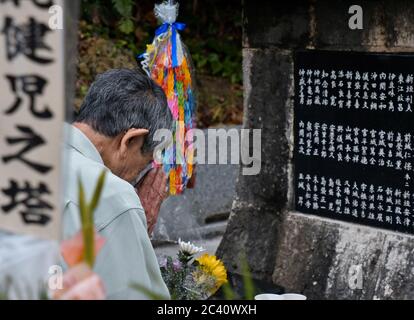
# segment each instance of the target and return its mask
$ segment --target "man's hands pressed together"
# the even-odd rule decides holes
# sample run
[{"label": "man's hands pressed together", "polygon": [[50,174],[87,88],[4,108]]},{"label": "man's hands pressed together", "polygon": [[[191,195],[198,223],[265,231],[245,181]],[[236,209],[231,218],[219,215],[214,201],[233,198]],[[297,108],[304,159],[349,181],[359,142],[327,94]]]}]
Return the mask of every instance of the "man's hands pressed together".
[{"label": "man's hands pressed together", "polygon": [[147,220],[148,232],[150,234],[152,233],[156,223],[161,205],[164,200],[168,197],[167,186],[167,177],[163,171],[162,167],[151,169],[148,173],[136,187],[136,191],[140,199],[146,215]]}]

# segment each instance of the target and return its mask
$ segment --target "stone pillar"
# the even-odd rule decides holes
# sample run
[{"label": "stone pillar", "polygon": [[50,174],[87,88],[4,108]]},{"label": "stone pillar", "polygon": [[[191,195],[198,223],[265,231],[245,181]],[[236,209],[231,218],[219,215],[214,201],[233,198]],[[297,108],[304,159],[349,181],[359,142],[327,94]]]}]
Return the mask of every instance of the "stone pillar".
[{"label": "stone pillar", "polygon": [[[414,52],[414,2],[407,0],[383,1],[362,0],[358,3],[363,9],[363,30],[350,30],[348,26],[349,14],[348,9],[355,2],[346,0],[342,1],[315,0],[311,1],[264,2],[259,5],[256,1],[244,0],[243,28],[244,112],[244,128],[262,128],[262,170],[258,176],[239,176],[236,197],[226,232],[217,254],[223,259],[230,271],[241,272],[241,258],[244,253],[254,276],[282,286],[288,291],[303,293],[310,298],[331,299],[403,299],[414,298],[414,236],[294,212],[293,155],[294,83],[294,54],[296,50],[308,49],[371,52]],[[362,266],[362,288],[352,289],[350,271],[356,266]]]}]

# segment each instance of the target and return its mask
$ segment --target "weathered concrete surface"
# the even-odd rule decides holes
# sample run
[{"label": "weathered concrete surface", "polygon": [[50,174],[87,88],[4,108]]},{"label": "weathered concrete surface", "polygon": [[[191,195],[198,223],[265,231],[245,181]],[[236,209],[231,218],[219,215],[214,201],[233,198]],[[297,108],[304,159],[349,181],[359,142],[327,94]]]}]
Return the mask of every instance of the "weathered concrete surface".
[{"label": "weathered concrete surface", "polygon": [[225,237],[217,251],[228,264],[231,271],[237,271],[238,260],[241,254],[245,254],[250,265],[254,265],[253,273],[255,277],[270,280],[274,267],[275,251],[267,249],[275,244],[278,231],[278,220],[282,217],[282,213],[288,202],[288,190],[290,182],[289,176],[291,151],[289,132],[287,128],[293,119],[291,105],[293,100],[292,57],[289,52],[270,49],[261,50],[255,49],[244,49],[244,81],[245,90],[250,93],[245,96],[245,111],[244,128],[262,128],[262,161],[260,174],[253,176],[240,176],[236,187],[237,197],[233,204],[234,205]]},{"label": "weathered concrete surface", "polygon": [[[236,195],[227,229],[217,252],[232,272],[240,272],[241,258],[244,253],[255,277],[270,280],[291,290],[305,293],[309,298],[346,299],[383,299],[414,298],[414,276],[413,237],[377,229],[312,216],[293,213],[293,87],[293,56],[297,49],[317,49],[355,51],[398,52],[414,52],[414,2],[408,0],[382,1],[361,0],[357,3],[363,8],[364,29],[351,31],[348,26],[348,8],[355,3],[349,0],[335,1],[324,0],[279,2],[275,1],[258,3],[252,0],[244,0],[243,33],[244,104],[245,116],[243,128],[262,128],[262,172],[256,176],[239,176]],[[362,265],[363,284],[362,289],[351,290],[349,286],[351,265]]]},{"label": "weathered concrete surface", "polygon": [[[310,297],[320,299],[414,299],[414,282],[412,281],[414,273],[414,237],[383,230],[298,213],[289,213],[283,224],[283,234],[277,249],[276,264],[273,276],[273,281],[285,287],[287,291],[301,292]],[[357,287],[355,266],[361,266],[361,287]]]}]

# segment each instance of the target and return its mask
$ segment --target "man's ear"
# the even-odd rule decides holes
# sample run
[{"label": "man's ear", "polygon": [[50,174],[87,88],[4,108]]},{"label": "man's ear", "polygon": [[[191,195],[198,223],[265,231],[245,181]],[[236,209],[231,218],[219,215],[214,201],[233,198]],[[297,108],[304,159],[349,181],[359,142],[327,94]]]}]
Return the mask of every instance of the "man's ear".
[{"label": "man's ear", "polygon": [[128,148],[132,142],[134,142],[138,143],[140,148],[141,148],[144,142],[145,136],[150,132],[146,129],[138,129],[132,128],[127,131],[121,139],[120,144],[120,150],[122,154],[126,154]]}]

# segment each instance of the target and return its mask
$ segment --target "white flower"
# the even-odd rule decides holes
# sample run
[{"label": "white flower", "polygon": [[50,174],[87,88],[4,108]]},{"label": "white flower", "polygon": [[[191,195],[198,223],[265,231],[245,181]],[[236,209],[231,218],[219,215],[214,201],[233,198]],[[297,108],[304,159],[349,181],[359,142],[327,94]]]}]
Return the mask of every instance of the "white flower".
[{"label": "white flower", "polygon": [[201,247],[198,247],[191,243],[192,242],[185,242],[180,240],[182,239],[179,239],[178,242],[180,247],[180,251],[185,254],[190,255],[194,255],[203,251],[205,251],[205,249]]}]

